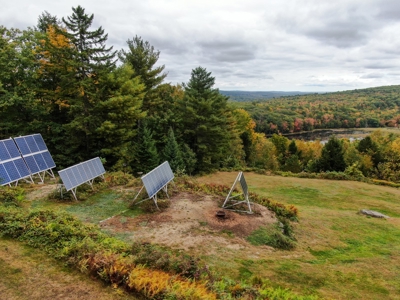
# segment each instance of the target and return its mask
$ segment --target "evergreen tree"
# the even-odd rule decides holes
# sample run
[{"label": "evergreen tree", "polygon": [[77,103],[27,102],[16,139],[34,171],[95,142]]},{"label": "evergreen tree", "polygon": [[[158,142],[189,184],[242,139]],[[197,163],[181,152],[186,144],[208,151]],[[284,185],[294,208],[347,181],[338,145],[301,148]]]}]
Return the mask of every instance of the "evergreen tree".
[{"label": "evergreen tree", "polygon": [[298,148],[297,148],[295,140],[292,140],[289,145],[288,147],[288,151],[290,155],[293,155],[298,154]]},{"label": "evergreen tree", "polygon": [[96,129],[102,121],[96,115],[96,106],[102,101],[110,97],[106,82],[108,74],[115,69],[115,59],[116,51],[112,52],[112,47],[107,48],[105,44],[107,40],[108,36],[101,27],[95,30],[90,30],[95,15],[87,15],[84,8],[80,6],[73,8],[73,15],[62,19],[67,31],[59,31],[74,45],[68,49],[67,56],[65,60],[65,67],[68,72],[63,78],[64,82],[62,86],[64,94],[68,99],[70,121],[66,127],[69,133],[71,143],[70,148],[73,152],[82,154],[79,160],[98,154],[101,147],[101,140],[98,140],[94,133]]},{"label": "evergreen tree", "polygon": [[173,172],[179,171],[177,170],[183,171],[184,167],[184,163],[181,152],[179,148],[179,146],[175,138],[172,128],[170,128],[168,134],[168,139],[166,144],[164,148],[163,155],[164,160],[167,160],[169,163]]},{"label": "evergreen tree", "polygon": [[377,168],[378,164],[384,162],[384,160],[383,156],[380,151],[378,145],[372,140],[370,136],[367,136],[358,143],[357,149],[359,152],[370,155],[375,168]]},{"label": "evergreen tree", "polygon": [[61,23],[57,16],[52,16],[49,12],[45,11],[39,16],[37,26],[34,28],[38,31],[42,33],[46,33],[51,25],[52,28],[53,27],[60,27],[61,25]]},{"label": "evergreen tree", "polygon": [[160,85],[167,75],[164,71],[165,67],[164,65],[156,67],[155,66],[159,58],[160,52],[154,49],[149,42],[143,40],[141,37],[135,36],[131,41],[129,38],[127,42],[129,51],[121,50],[119,53],[119,59],[124,63],[131,65],[134,71],[134,76],[140,76],[142,82],[145,86],[145,93],[146,93],[143,104],[143,110],[150,111],[149,116],[157,109],[157,103],[158,96],[156,90],[156,88]]},{"label": "evergreen tree", "polygon": [[159,157],[151,131],[147,128],[146,124],[142,124],[138,132],[138,136],[135,142],[134,150],[135,158],[131,166],[132,170],[136,173],[135,176],[138,172],[142,172],[144,174],[150,171],[159,165]]},{"label": "evergreen tree", "polygon": [[100,102],[96,109],[96,114],[102,121],[96,131],[98,138],[104,141],[101,150],[102,156],[106,158],[108,164],[112,166],[116,169],[122,170],[125,165],[130,165],[134,156],[127,150],[132,148],[132,141],[136,134],[135,128],[138,121],[144,117],[141,107],[144,95],[144,86],[137,77],[132,78],[133,69],[128,65],[122,65],[113,72],[108,75],[107,83],[110,90],[110,97],[104,101]]},{"label": "evergreen tree", "polygon": [[282,135],[274,134],[273,135],[270,139],[274,145],[276,150],[276,154],[279,162],[282,167],[285,163],[288,147],[288,139]]},{"label": "evergreen tree", "polygon": [[332,136],[326,144],[322,150],[321,157],[317,162],[316,167],[317,171],[338,171],[343,172],[346,168],[346,164],[345,162],[343,148],[341,142],[336,137]]},{"label": "evergreen tree", "polygon": [[190,175],[194,172],[197,162],[196,155],[190,148],[187,144],[186,145],[185,143],[181,145],[181,151],[184,167],[185,172]]},{"label": "evergreen tree", "polygon": [[205,68],[198,67],[192,71],[190,79],[188,83],[183,85],[185,90],[184,100],[180,102],[180,106],[182,121],[182,136],[183,140],[196,155],[197,160],[196,169],[197,172],[207,172],[214,168],[219,168],[224,158],[229,155],[233,132],[232,126],[234,125],[231,118],[231,112],[227,105],[227,98],[219,93],[218,89],[213,88],[215,82],[215,78],[211,76],[211,72],[207,72]]}]

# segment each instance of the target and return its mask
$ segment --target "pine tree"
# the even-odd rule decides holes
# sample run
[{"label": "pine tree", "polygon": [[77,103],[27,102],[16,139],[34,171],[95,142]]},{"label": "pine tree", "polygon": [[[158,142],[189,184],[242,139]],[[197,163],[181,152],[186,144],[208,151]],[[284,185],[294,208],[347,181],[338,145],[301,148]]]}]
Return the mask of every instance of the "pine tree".
[{"label": "pine tree", "polygon": [[184,100],[180,102],[180,107],[182,119],[182,137],[184,141],[196,155],[197,161],[196,172],[207,172],[214,168],[219,168],[223,160],[230,154],[234,123],[231,117],[231,112],[227,104],[227,98],[219,93],[218,89],[214,89],[215,78],[211,76],[211,72],[207,72],[205,68],[199,67],[192,71],[190,81],[184,85],[185,93]]},{"label": "pine tree", "polygon": [[119,59],[124,63],[131,65],[134,71],[134,76],[140,76],[141,81],[145,86],[145,98],[143,104],[143,110],[150,111],[149,115],[151,115],[153,111],[157,109],[156,104],[158,97],[156,89],[163,81],[168,74],[163,73],[165,66],[163,65],[156,67],[155,66],[159,58],[160,52],[154,49],[148,41],[143,41],[142,37],[136,36],[132,39],[127,41],[129,51],[121,50],[119,53]]},{"label": "pine tree", "polygon": [[129,65],[122,65],[108,75],[107,85],[110,91],[110,97],[99,103],[96,109],[97,116],[102,120],[95,132],[98,138],[103,141],[101,151],[102,156],[106,158],[109,165],[113,165],[115,169],[123,170],[124,165],[130,165],[134,156],[127,150],[132,148],[132,141],[136,134],[135,128],[138,121],[144,117],[141,107],[144,95],[144,85],[140,81],[138,77],[131,78],[133,71]]},{"label": "pine tree", "polygon": [[68,49],[65,68],[69,71],[63,78],[64,81],[62,85],[65,97],[68,98],[70,121],[66,127],[69,133],[71,143],[70,147],[73,152],[82,154],[80,159],[90,157],[99,153],[101,145],[95,134],[96,129],[102,121],[96,115],[96,106],[102,101],[110,97],[106,83],[108,74],[115,69],[115,59],[116,52],[112,51],[112,47],[107,48],[105,44],[107,40],[108,36],[101,27],[95,30],[90,30],[95,15],[87,15],[84,8],[80,6],[73,8],[73,15],[62,19],[67,31],[59,31],[64,34],[73,46]]},{"label": "pine tree", "polygon": [[141,172],[144,174],[150,171],[159,165],[159,157],[151,131],[147,128],[146,124],[141,124],[141,126],[139,129],[137,139],[135,140],[135,144],[134,148],[135,158],[131,167],[133,171],[137,174]]},{"label": "pine tree", "polygon": [[342,172],[346,169],[346,165],[344,157],[344,153],[342,145],[340,141],[336,137],[332,136],[326,144],[322,150],[321,156],[316,165],[317,171],[338,171]]},{"label": "pine tree", "polygon": [[177,170],[183,171],[184,167],[184,163],[180,149],[175,137],[173,130],[170,127],[168,134],[168,139],[166,144],[164,148],[163,155],[164,160],[167,160],[169,163],[173,172],[179,171]]}]

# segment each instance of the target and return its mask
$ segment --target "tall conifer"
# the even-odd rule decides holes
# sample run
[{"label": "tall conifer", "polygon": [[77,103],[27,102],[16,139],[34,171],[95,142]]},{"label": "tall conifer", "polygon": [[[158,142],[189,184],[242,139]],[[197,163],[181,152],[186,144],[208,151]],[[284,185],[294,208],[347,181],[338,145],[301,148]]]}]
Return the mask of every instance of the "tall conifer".
[{"label": "tall conifer", "polygon": [[233,126],[231,116],[231,112],[227,104],[227,97],[220,94],[218,89],[214,88],[215,78],[211,76],[211,72],[207,72],[206,68],[198,67],[192,71],[190,81],[184,85],[185,95],[181,102],[182,124],[182,136],[185,142],[193,151],[196,155],[197,160],[196,171],[200,172],[209,170],[220,167],[223,159],[230,155]]}]

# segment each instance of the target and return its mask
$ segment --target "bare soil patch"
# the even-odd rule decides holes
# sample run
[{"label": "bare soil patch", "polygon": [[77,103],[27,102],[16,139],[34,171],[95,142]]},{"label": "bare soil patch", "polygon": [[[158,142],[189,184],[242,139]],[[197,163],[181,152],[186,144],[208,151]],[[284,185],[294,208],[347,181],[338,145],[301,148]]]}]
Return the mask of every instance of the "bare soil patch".
[{"label": "bare soil patch", "polygon": [[33,189],[33,190],[26,194],[26,200],[31,201],[41,199],[46,197],[50,194],[56,191],[57,187],[57,184],[44,184],[42,185],[35,185]]},{"label": "bare soil patch", "polygon": [[104,229],[127,236],[133,240],[155,243],[186,250],[197,250],[204,254],[209,254],[222,247],[230,249],[243,249],[248,247],[252,247],[245,239],[250,233],[262,226],[266,226],[276,222],[274,214],[264,207],[254,203],[254,214],[239,213],[231,211],[225,210],[226,217],[222,219],[216,216],[217,211],[221,210],[220,206],[223,201],[221,197],[206,195],[200,195],[186,192],[182,192],[175,195],[170,199],[171,203],[169,207],[161,212],[143,215],[133,218],[117,216],[101,223],[100,226]]}]

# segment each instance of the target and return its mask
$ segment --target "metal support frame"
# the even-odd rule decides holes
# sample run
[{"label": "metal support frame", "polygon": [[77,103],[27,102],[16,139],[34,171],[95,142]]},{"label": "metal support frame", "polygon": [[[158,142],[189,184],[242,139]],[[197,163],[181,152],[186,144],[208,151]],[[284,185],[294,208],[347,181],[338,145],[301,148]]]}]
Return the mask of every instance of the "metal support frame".
[{"label": "metal support frame", "polygon": [[147,200],[153,199],[153,201],[157,209],[160,210],[157,203],[157,193],[161,190],[163,190],[167,196],[168,200],[169,199],[168,190],[168,183],[166,184],[152,197],[147,198],[140,201],[136,203],[135,202],[135,201],[139,195],[142,191],[145,186],[143,185],[135,197],[132,203],[132,205],[136,205],[141,203]]},{"label": "metal support frame", "polygon": [[[70,190],[74,197],[76,201],[78,201],[76,193],[77,191],[78,185]],[[63,197],[62,188],[66,186],[63,184],[59,184],[56,188],[60,190],[61,198]],[[93,191],[94,191],[93,185],[95,178],[92,179],[86,182],[83,182],[89,184]],[[104,181],[104,175],[102,174],[100,176]]]},{"label": "metal support frame", "polygon": [[[222,206],[223,210],[224,209],[240,212],[244,212],[250,214],[254,213],[253,212],[251,208],[251,203],[248,196],[248,192],[244,191],[248,189],[247,188],[245,189],[240,181],[241,177],[243,176],[243,172],[239,172],[239,173],[234,182]],[[233,196],[231,196],[234,190],[236,185],[239,181],[241,184],[242,189],[243,193]],[[239,210],[232,208],[235,206],[242,204],[247,204],[248,208],[248,210]],[[245,199],[243,200],[234,200],[234,198],[238,197],[243,195]]]},{"label": "metal support frame", "polygon": [[40,171],[36,173],[32,174],[32,176],[37,175],[39,178],[42,184],[43,182],[44,184],[44,181],[46,173],[49,174],[50,177],[54,179],[55,179],[55,176],[52,170],[53,169],[47,169],[49,170]]}]

